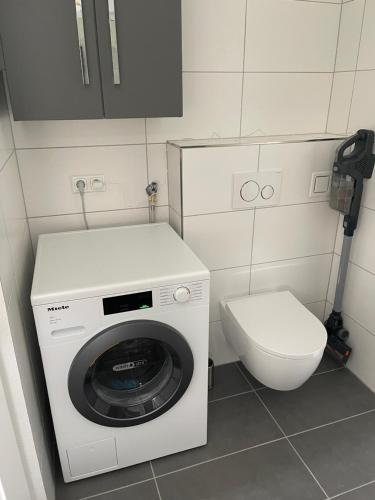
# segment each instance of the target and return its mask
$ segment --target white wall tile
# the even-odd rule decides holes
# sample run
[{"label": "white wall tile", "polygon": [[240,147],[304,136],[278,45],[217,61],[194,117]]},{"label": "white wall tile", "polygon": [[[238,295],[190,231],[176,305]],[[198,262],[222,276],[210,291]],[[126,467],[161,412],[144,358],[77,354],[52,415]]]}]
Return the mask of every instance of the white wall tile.
[{"label": "white wall tile", "polygon": [[374,368],[375,350],[375,337],[369,331],[365,329],[355,321],[344,314],[345,327],[350,331],[349,343],[353,350],[348,362],[347,367],[368,386],[371,390],[375,392],[375,372]]},{"label": "white wall tile", "polygon": [[364,6],[365,0],[354,0],[343,5],[340,26],[340,30],[337,51],[335,71],[351,71],[356,69],[357,59],[360,40]]},{"label": "white wall tile", "polygon": [[374,30],[375,8],[375,0],[366,0],[366,4],[363,25],[362,31],[360,48],[358,61],[358,65],[357,69],[362,70],[375,69],[375,35]]},{"label": "white wall tile", "polygon": [[374,175],[370,181],[370,179],[365,181],[364,192],[362,200],[363,205],[370,209],[375,210],[375,177]]},{"label": "white wall tile", "polygon": [[309,197],[312,174],[314,172],[331,171],[335,156],[336,150],[340,141],[319,141],[313,142],[286,144],[265,145],[260,147],[259,171],[282,171],[282,182],[280,202],[281,205],[301,203],[308,203],[314,201],[328,200],[329,195],[325,194],[315,197]]},{"label": "white wall tile", "polygon": [[[85,229],[82,214],[72,214],[31,218],[29,220],[30,231],[34,249],[36,252],[38,235],[43,234],[79,230]],[[100,212],[94,212],[87,214],[88,223],[90,228],[139,224],[149,223],[149,214],[147,208],[120,210]],[[169,216],[168,207],[156,207],[156,222],[168,222]]]},{"label": "white wall tile", "polygon": [[99,119],[97,120],[56,120],[46,121],[13,121],[12,124],[16,148],[35,148],[110,145],[139,144],[145,142],[145,119]]},{"label": "white wall tile", "polygon": [[182,0],[183,66],[184,71],[242,71],[244,43],[246,0],[202,0]]},{"label": "white wall tile", "polygon": [[18,156],[21,175],[25,196],[27,212],[29,217],[74,213],[81,212],[81,203],[79,194],[72,191],[71,176],[105,174],[106,192],[86,193],[86,208],[87,212],[141,207],[147,206],[147,196],[145,190],[147,183],[146,151],[145,146],[133,146],[102,147],[88,148],[70,148],[24,150],[18,151]]},{"label": "white wall tile", "polygon": [[243,267],[240,267],[215,271],[211,271],[210,294],[210,321],[220,321],[220,311],[219,304],[221,300],[229,298],[241,296],[249,294],[250,276],[250,266]]},{"label": "white wall tile", "polygon": [[19,174],[17,160],[15,154],[12,154],[0,173],[0,203],[6,220],[9,221],[8,226],[9,235],[16,230],[15,226],[19,222],[23,223],[26,215],[21,182]]},{"label": "white wall tile", "polygon": [[323,322],[324,320],[325,309],[326,303],[325,301],[319,301],[321,302],[317,302],[306,304],[304,304],[306,308],[316,316],[319,320]]},{"label": "white wall tile", "polygon": [[340,14],[340,6],[332,4],[325,4],[309,2],[297,2],[289,0],[248,0],[247,17],[246,46],[245,71],[274,71],[287,72],[291,71],[300,72],[308,71],[315,72],[332,72],[334,68],[335,56]]},{"label": "white wall tile", "polygon": [[14,147],[11,127],[10,120],[8,113],[3,81],[3,80],[0,74],[0,170],[13,151]]},{"label": "white wall tile", "polygon": [[15,276],[14,275],[14,271],[12,263],[12,250],[10,246],[7,234],[7,228],[5,219],[2,211],[0,208],[0,256],[1,254],[0,263],[0,279],[5,301],[7,302],[9,299]]},{"label": "white wall tile", "polygon": [[[375,254],[373,246],[369,241],[374,241],[375,237],[375,211],[363,207],[360,214],[358,225],[352,245],[350,258],[352,262],[375,274]],[[343,238],[342,216],[340,219],[341,222],[338,227],[335,249],[336,253],[341,254],[341,249]]]},{"label": "white wall tile", "polygon": [[332,74],[302,73],[259,73],[257,74],[245,74],[244,83],[242,126],[241,135],[246,136],[256,133],[262,135],[317,133],[325,131],[331,88]]},{"label": "white wall tile", "polygon": [[209,343],[209,352],[214,361],[216,366],[233,362],[240,360],[233,351],[229,345],[226,340],[222,329],[222,325],[221,321],[217,321],[210,324]]},{"label": "white wall tile", "polygon": [[4,292],[5,300],[9,298],[10,290],[13,285],[15,280],[20,283],[23,275],[26,271],[25,264],[27,245],[29,238],[23,195],[19,175],[17,162],[15,154],[12,155],[0,173],[0,244],[1,250],[0,277]]},{"label": "white wall tile", "polygon": [[170,206],[169,208],[169,223],[174,230],[175,230],[178,235],[182,237],[182,219],[181,215],[176,213]]},{"label": "white wall tile", "polygon": [[[375,275],[370,273],[354,264],[349,265],[343,303],[343,312],[348,315],[368,330],[375,335],[375,311],[373,303],[373,297],[375,297]],[[336,285],[339,263],[339,257],[335,254],[333,263],[329,290],[328,297],[329,302],[333,304]]]},{"label": "white wall tile", "polygon": [[360,71],[356,73],[353,97],[349,121],[348,131],[354,131],[363,128],[375,129],[375,98],[373,98],[375,86],[375,71]]},{"label": "white wall tile", "polygon": [[147,151],[148,177],[148,182],[157,182],[158,184],[157,205],[161,206],[168,205],[168,190],[167,167],[167,161],[166,144],[147,144]]},{"label": "white wall tile", "polygon": [[334,254],[332,263],[331,272],[327,297],[327,301],[333,305],[334,301],[336,286],[338,274],[339,261],[340,259],[338,255]]},{"label": "white wall tile", "polygon": [[148,142],[160,143],[172,139],[199,138],[224,137],[233,137],[239,135],[242,83],[242,74],[237,73],[185,73],[183,77],[184,93],[184,115],[180,118],[153,118],[147,119],[147,136]]},{"label": "white wall tile", "polygon": [[302,257],[332,252],[335,240],[338,214],[329,207],[327,202],[260,209],[256,209],[252,264]]},{"label": "white wall tile", "polygon": [[349,116],[351,99],[354,85],[355,72],[343,72],[339,73],[335,73],[334,78],[331,99],[328,122],[327,127],[327,131],[331,133],[345,133],[347,129]]},{"label": "white wall tile", "polygon": [[182,190],[181,179],[181,151],[179,148],[175,147],[170,144],[167,144],[167,165],[168,187],[168,195],[169,205],[174,211],[176,213],[181,215],[182,209],[181,188]]},{"label": "white wall tile", "polygon": [[298,300],[304,304],[326,300],[332,259],[332,254],[326,254],[324,255],[294,259],[267,264],[253,265],[251,269],[251,293],[258,293],[272,291],[290,290]]},{"label": "white wall tile", "polygon": [[187,217],[184,217],[183,222],[184,239],[187,243],[207,267],[211,270],[250,265],[254,212],[253,210]]},{"label": "white wall tile", "polygon": [[187,149],[183,150],[183,212],[184,216],[208,213],[232,211],[232,200],[233,174],[238,172],[257,171],[258,166],[259,146],[234,146],[232,147],[216,147]]}]

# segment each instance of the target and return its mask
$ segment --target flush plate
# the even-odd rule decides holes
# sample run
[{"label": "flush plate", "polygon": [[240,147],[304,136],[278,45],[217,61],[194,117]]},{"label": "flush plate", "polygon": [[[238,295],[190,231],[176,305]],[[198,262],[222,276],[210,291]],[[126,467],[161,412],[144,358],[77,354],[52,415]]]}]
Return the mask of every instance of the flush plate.
[{"label": "flush plate", "polygon": [[280,200],[281,184],[282,176],[281,172],[264,171],[266,172],[245,172],[235,173],[233,176],[233,196],[232,205],[234,209],[262,207],[267,206],[274,206],[279,204]]}]

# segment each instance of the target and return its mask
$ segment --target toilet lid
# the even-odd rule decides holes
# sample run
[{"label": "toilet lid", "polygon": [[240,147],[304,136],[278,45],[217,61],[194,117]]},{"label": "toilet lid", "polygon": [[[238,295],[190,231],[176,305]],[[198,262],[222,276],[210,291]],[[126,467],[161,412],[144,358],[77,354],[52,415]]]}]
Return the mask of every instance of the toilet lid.
[{"label": "toilet lid", "polygon": [[277,356],[298,359],[305,358],[319,351],[326,345],[327,335],[324,325],[288,291],[284,291],[248,296],[226,302],[226,308],[241,329],[260,349]]}]

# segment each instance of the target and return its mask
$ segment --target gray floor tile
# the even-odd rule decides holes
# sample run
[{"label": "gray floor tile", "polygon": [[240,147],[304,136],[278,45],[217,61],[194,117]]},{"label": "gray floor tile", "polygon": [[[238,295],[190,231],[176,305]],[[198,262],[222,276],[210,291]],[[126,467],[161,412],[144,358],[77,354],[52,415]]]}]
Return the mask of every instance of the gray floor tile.
[{"label": "gray floor tile", "polygon": [[228,364],[222,365],[215,367],[215,381],[213,389],[209,391],[209,401],[245,392],[251,390],[251,388],[239,371],[235,363]]},{"label": "gray floor tile", "polygon": [[337,500],[374,500],[375,498],[375,483],[368,485],[348,493],[344,493],[344,494],[337,497]]},{"label": "gray floor tile", "polygon": [[136,485],[127,487],[123,489],[111,492],[98,496],[94,497],[93,500],[159,500],[159,497],[154,480]]},{"label": "gray floor tile", "polygon": [[237,364],[247,380],[254,389],[258,389],[264,387],[264,384],[263,384],[254,377],[246,368],[241,362],[238,362]]},{"label": "gray floor tile", "polygon": [[135,466],[122,469],[84,479],[64,484],[59,463],[57,474],[57,500],[78,500],[91,495],[95,495],[145,480],[153,477],[149,461]]},{"label": "gray floor tile", "polygon": [[290,440],[330,496],[338,494],[371,481],[375,479],[375,411],[364,415],[295,436]]},{"label": "gray floor tile", "polygon": [[258,393],[283,429],[288,434],[299,432],[375,408],[375,395],[348,370],[339,370],[312,377],[300,388],[293,391],[283,392],[264,389]]},{"label": "gray floor tile", "polygon": [[319,500],[324,498],[323,494],[285,439],[278,442],[263,446],[181,471],[158,479],[158,486],[163,500],[303,500]]},{"label": "gray floor tile", "polygon": [[163,458],[153,461],[154,470],[157,475],[162,474],[230,453],[278,438],[282,435],[277,427],[255,395],[251,393],[214,402],[209,404],[208,419],[208,444],[205,446]]},{"label": "gray floor tile", "polygon": [[342,368],[334,359],[327,355],[324,355],[318,367],[315,372],[316,374],[319,373],[329,371],[331,370],[342,369]]}]

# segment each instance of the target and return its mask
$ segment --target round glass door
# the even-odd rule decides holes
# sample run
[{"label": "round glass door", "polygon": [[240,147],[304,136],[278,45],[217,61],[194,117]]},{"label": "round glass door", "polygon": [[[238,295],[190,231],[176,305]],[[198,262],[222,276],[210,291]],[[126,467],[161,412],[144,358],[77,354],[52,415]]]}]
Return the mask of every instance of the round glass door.
[{"label": "round glass door", "polygon": [[181,398],[190,383],[194,366],[193,355],[187,342],[176,330],[169,326],[158,322],[141,320],[124,323],[108,328],[93,338],[78,352],[71,366],[68,383],[71,400],[79,412],[91,421],[108,426],[127,426],[136,425],[155,418],[168,410]]}]

